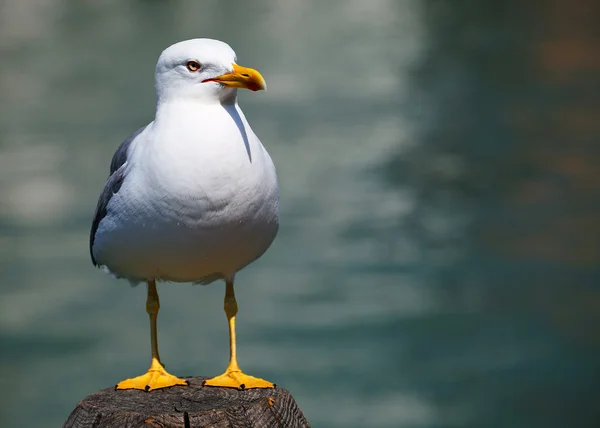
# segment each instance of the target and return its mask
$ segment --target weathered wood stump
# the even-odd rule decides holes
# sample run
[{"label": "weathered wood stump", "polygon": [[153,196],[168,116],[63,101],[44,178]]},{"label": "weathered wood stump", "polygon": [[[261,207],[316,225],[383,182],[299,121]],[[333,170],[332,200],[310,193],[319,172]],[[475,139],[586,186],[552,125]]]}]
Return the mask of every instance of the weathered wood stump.
[{"label": "weathered wood stump", "polygon": [[78,404],[64,424],[62,428],[118,428],[155,427],[167,428],[226,427],[262,427],[311,428],[289,391],[282,388],[238,390],[230,388],[202,387],[205,377],[186,378],[190,383],[189,387],[179,386],[147,392],[136,390],[116,390],[112,388],[102,390],[88,396]]}]

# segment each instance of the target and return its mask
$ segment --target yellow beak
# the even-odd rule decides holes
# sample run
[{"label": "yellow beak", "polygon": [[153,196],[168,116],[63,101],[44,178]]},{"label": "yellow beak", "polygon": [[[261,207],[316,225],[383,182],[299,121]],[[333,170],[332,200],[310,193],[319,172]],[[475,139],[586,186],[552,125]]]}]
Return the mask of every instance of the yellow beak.
[{"label": "yellow beak", "polygon": [[240,66],[234,63],[232,65],[234,71],[214,78],[204,80],[204,82],[214,81],[228,87],[239,88],[245,88],[253,91],[264,90],[268,89],[266,83],[262,75],[257,70],[250,68]]}]

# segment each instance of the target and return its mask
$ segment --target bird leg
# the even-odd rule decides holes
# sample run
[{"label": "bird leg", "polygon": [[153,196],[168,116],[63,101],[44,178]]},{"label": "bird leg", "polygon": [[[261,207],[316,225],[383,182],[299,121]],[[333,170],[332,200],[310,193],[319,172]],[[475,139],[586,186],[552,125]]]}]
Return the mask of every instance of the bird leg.
[{"label": "bird leg", "polygon": [[138,389],[147,391],[179,385],[188,385],[188,382],[170,374],[166,371],[160,360],[157,341],[157,316],[160,306],[155,280],[150,280],[148,283],[146,310],[150,317],[152,358],[150,367],[147,373],[137,377],[125,380],[116,385],[116,389]]},{"label": "bird leg", "polygon": [[209,386],[226,387],[242,389],[259,388],[273,388],[274,386],[271,382],[258,378],[244,374],[240,369],[237,362],[236,347],[235,319],[238,309],[234,291],[234,287],[232,282],[226,281],[226,290],[224,302],[224,309],[228,320],[229,328],[230,355],[229,364],[225,372],[221,375],[205,381],[204,385]]}]

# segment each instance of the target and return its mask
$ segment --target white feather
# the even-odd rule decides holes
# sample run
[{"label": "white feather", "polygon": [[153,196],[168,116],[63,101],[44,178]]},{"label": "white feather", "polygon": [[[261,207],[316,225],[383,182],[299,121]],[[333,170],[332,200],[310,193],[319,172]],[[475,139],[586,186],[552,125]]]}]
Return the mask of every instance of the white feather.
[{"label": "white feather", "polygon": [[235,54],[226,44],[203,43],[203,39],[197,39],[194,43],[165,50],[158,61],[156,74],[158,103],[156,118],[130,145],[125,166],[125,178],[121,187],[108,203],[106,216],[99,223],[92,250],[99,265],[105,266],[115,275],[137,281],[152,279],[185,282],[208,282],[220,278],[232,278],[235,273],[263,254],[274,240],[278,227],[278,192],[275,168],[268,153],[250,127],[236,101],[236,90],[222,87],[217,83],[199,83],[168,64],[190,57],[211,63],[207,73],[219,74],[231,71],[231,62],[235,60]]}]

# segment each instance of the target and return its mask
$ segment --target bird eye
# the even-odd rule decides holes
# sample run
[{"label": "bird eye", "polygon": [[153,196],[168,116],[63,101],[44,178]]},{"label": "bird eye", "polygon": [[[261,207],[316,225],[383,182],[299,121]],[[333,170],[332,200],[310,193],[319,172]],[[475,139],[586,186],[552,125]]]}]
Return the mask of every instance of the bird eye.
[{"label": "bird eye", "polygon": [[198,71],[201,67],[200,63],[199,63],[196,61],[188,61],[186,65],[189,71],[194,72]]}]

